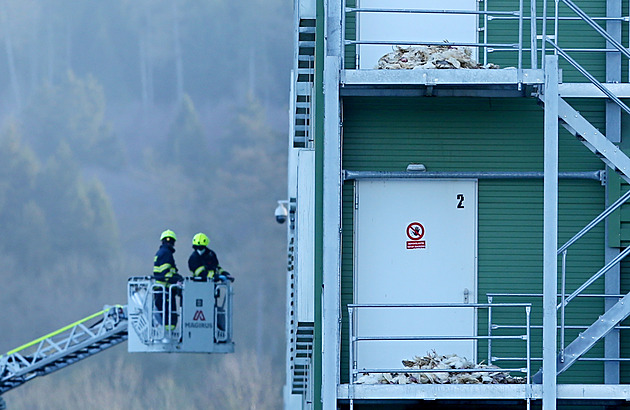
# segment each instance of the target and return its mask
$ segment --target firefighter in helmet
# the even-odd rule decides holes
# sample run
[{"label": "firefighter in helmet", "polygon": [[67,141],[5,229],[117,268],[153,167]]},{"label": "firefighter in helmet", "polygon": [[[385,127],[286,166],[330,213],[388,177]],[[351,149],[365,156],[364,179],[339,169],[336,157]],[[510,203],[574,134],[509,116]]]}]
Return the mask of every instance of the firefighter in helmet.
[{"label": "firefighter in helmet", "polygon": [[183,281],[183,277],[178,272],[173,255],[175,251],[176,234],[171,230],[167,229],[160,235],[161,244],[154,258],[154,267],[153,274],[156,284],[163,285],[154,287],[155,305],[158,311],[162,312],[165,318],[164,325],[166,330],[174,330],[177,324],[177,316],[176,312],[177,308],[176,297],[179,293],[179,289],[170,289],[172,285]]},{"label": "firefighter in helmet", "polygon": [[203,233],[197,233],[192,240],[193,251],[189,258],[188,263],[189,268],[193,275],[193,279],[205,281],[207,280],[222,281],[228,280],[233,283],[234,278],[226,271],[220,267],[216,253],[212,250],[208,248],[209,240],[208,236]]},{"label": "firefighter in helmet", "polygon": [[[208,248],[209,240],[208,236],[203,233],[197,233],[193,238],[192,243],[193,251],[189,258],[188,263],[189,268],[193,275],[193,280],[221,282],[229,280],[231,283],[235,279],[226,271],[221,268],[215,252]],[[222,306],[217,305],[218,312],[216,325],[219,330],[225,331],[225,312]],[[215,305],[220,297],[219,289],[215,289]]]}]

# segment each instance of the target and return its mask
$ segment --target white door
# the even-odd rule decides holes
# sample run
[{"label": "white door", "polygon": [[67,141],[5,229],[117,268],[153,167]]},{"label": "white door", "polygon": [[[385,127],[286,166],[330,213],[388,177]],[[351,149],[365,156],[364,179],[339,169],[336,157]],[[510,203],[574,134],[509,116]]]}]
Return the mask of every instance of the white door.
[{"label": "white door", "polygon": [[[400,13],[359,13],[358,34],[360,40],[431,42],[442,42],[446,40],[452,43],[477,43],[477,15],[469,14],[422,14]],[[432,10],[458,10],[477,11],[477,0],[442,0],[438,2],[431,0],[358,0],[361,8]],[[392,50],[392,45],[359,45],[359,64],[361,69],[372,69],[377,65],[378,59]]]},{"label": "white door", "polygon": [[[354,301],[360,304],[476,303],[477,298],[476,274],[477,244],[477,180],[449,180],[357,180],[357,204],[355,212],[355,244]],[[474,308],[408,308],[380,309],[361,309],[357,314],[357,335],[364,336],[471,336],[476,335],[476,316]],[[476,342],[470,340],[446,341],[360,341],[357,350],[358,369],[369,368],[402,368],[401,360],[422,356],[433,350],[440,354],[458,354],[475,361]]]}]

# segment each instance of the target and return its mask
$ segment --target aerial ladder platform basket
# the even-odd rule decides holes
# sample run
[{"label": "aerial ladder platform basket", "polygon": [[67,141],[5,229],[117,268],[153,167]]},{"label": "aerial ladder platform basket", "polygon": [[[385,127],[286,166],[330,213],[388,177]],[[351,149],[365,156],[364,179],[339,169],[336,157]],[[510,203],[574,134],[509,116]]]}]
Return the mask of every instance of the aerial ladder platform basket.
[{"label": "aerial ladder platform basket", "polygon": [[128,301],[129,327],[128,352],[167,352],[190,353],[234,353],[234,344],[232,340],[232,286],[230,282],[198,281],[187,277],[182,284],[165,285],[158,283],[151,277],[131,277],[128,282]]}]

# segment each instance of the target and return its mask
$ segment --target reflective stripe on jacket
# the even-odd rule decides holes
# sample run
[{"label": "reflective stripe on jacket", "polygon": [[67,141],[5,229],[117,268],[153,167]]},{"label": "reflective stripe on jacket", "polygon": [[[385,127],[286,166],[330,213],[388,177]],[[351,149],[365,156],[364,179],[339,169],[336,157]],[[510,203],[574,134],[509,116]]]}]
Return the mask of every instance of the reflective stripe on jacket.
[{"label": "reflective stripe on jacket", "polygon": [[166,284],[171,284],[175,283],[179,280],[179,276],[177,273],[177,269],[173,255],[175,250],[170,244],[162,244],[155,255],[153,275],[157,283]]},{"label": "reflective stripe on jacket", "polygon": [[201,255],[194,249],[188,260],[188,266],[194,277],[200,277],[206,279],[213,279],[215,273],[219,274],[224,270],[219,266],[219,262],[215,252],[206,247]]}]

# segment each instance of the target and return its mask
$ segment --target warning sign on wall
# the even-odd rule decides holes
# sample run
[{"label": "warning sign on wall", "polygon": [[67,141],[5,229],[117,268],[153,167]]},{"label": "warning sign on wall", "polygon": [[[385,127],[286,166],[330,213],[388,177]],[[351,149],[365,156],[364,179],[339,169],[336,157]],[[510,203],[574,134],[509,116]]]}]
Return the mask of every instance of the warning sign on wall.
[{"label": "warning sign on wall", "polygon": [[424,227],[421,223],[417,222],[412,222],[407,226],[406,230],[406,234],[409,240],[406,243],[406,249],[422,249],[426,248],[426,241],[421,239],[424,237],[425,231]]}]

